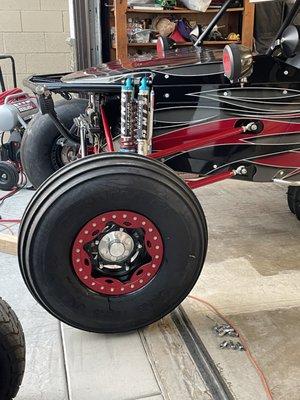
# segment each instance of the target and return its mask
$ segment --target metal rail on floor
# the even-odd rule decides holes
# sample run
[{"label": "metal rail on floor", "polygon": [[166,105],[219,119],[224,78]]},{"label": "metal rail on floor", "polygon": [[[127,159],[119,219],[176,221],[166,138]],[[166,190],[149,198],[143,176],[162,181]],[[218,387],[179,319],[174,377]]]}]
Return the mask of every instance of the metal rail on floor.
[{"label": "metal rail on floor", "polygon": [[202,378],[206,384],[214,400],[234,400],[234,398],[221,375],[214,362],[207,350],[200,337],[190,321],[182,306],[179,306],[171,315],[172,319],[190,354]]}]

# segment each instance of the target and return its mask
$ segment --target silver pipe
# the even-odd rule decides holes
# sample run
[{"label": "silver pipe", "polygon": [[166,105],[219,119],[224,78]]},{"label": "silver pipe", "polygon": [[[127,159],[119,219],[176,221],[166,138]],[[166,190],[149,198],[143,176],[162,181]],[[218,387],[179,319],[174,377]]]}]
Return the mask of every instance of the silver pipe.
[{"label": "silver pipe", "polygon": [[291,186],[300,187],[300,181],[293,181],[282,179],[274,178],[273,181],[274,183],[279,185],[282,186]]},{"label": "silver pipe", "polygon": [[85,142],[86,136],[86,128],[83,122],[81,120],[80,125],[80,140],[81,154],[81,158],[87,157],[86,156]]}]

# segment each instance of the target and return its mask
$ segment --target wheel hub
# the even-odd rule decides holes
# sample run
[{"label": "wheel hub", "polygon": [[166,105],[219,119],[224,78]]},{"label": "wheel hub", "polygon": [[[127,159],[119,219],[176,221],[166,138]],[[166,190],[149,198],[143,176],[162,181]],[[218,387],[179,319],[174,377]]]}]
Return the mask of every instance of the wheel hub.
[{"label": "wheel hub", "polygon": [[116,231],[105,234],[98,245],[99,255],[105,260],[109,262],[120,262],[124,261],[132,254],[134,247],[134,242],[130,235],[125,232],[120,230],[121,231]]},{"label": "wheel hub", "polygon": [[72,262],[75,273],[83,284],[94,291],[104,295],[121,295],[131,293],[142,288],[151,281],[161,267],[163,256],[163,243],[160,233],[154,224],[141,214],[127,211],[114,211],[99,215],[84,225],[74,240],[72,251]]},{"label": "wheel hub", "polygon": [[61,159],[63,164],[66,165],[76,160],[77,160],[77,152],[76,148],[72,147],[73,146],[64,145],[61,150]]}]

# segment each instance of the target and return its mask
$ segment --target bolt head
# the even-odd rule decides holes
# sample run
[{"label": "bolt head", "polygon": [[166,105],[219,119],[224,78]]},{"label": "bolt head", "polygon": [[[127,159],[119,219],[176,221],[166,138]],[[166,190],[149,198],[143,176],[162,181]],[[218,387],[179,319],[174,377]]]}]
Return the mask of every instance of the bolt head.
[{"label": "bolt head", "polygon": [[38,85],[37,87],[36,85],[35,92],[39,95],[41,95],[45,93],[45,87],[42,85]]}]

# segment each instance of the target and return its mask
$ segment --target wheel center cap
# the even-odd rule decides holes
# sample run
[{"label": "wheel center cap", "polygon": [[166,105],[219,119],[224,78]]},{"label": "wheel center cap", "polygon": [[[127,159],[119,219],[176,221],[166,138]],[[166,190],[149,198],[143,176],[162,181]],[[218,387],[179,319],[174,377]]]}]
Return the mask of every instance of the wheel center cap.
[{"label": "wheel center cap", "polygon": [[134,248],[134,242],[130,235],[125,232],[120,230],[121,231],[116,231],[105,234],[98,245],[98,250],[101,257],[105,260],[111,262],[117,262],[115,261],[121,262],[127,259],[131,254]]},{"label": "wheel center cap", "polygon": [[124,245],[120,242],[115,242],[110,245],[109,250],[110,254],[115,257],[119,257],[123,256],[123,255],[125,251],[126,250]]}]

